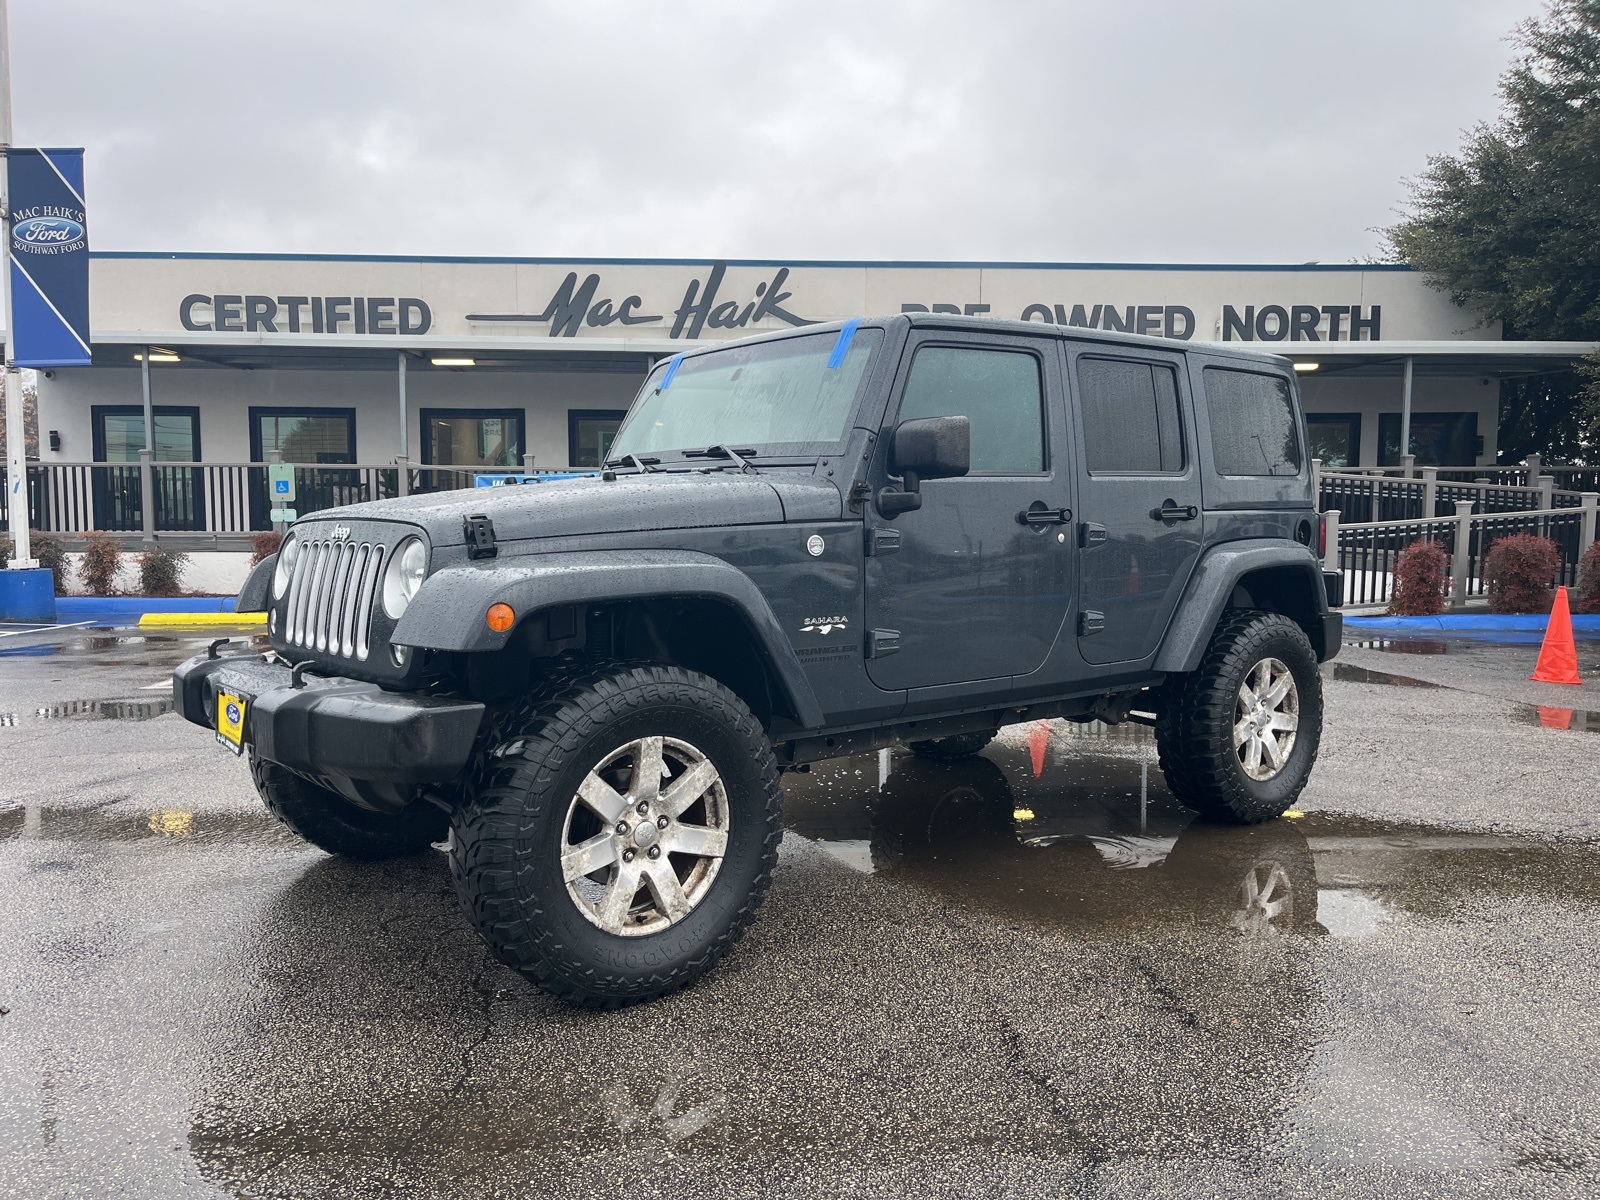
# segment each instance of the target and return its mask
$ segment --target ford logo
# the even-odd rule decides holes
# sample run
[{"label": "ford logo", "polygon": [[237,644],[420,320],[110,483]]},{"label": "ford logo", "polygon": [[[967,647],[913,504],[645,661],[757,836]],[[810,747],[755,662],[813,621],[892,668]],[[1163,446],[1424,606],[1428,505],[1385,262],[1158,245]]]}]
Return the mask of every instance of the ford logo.
[{"label": "ford logo", "polygon": [[85,226],[79,222],[63,217],[41,217],[24,218],[16,223],[13,230],[14,239],[26,245],[69,247],[82,242],[85,236]]}]

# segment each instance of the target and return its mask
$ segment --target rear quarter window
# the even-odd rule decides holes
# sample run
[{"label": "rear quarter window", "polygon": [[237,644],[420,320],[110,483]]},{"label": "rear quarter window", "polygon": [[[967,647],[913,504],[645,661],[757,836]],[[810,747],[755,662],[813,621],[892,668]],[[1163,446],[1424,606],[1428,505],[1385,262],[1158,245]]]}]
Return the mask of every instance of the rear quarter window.
[{"label": "rear quarter window", "polygon": [[1220,475],[1252,477],[1299,476],[1303,458],[1290,382],[1281,375],[1207,366],[1203,374],[1215,469]]}]

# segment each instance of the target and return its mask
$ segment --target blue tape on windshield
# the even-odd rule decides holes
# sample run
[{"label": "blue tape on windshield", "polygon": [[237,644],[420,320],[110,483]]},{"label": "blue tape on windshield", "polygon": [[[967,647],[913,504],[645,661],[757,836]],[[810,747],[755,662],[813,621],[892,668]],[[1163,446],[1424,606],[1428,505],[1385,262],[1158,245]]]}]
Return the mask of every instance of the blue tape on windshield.
[{"label": "blue tape on windshield", "polygon": [[861,318],[854,318],[845,322],[841,329],[829,359],[826,365],[828,369],[838,369],[844,362],[849,348],[857,329],[861,322]]},{"label": "blue tape on windshield", "polygon": [[663,391],[669,387],[683,359],[683,353],[680,352],[672,357],[660,384],[656,390]]}]

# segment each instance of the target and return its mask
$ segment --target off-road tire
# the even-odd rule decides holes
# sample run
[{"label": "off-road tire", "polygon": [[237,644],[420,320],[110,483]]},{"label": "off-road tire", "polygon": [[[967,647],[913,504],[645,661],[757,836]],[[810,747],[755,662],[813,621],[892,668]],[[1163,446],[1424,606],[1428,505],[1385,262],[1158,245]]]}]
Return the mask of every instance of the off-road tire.
[{"label": "off-road tire", "polygon": [[919,758],[937,761],[953,761],[970,757],[979,753],[993,740],[995,733],[991,731],[978,731],[939,738],[909,742],[906,747]]},{"label": "off-road tire", "polygon": [[359,860],[375,861],[419,853],[447,836],[449,817],[444,811],[421,800],[396,813],[377,812],[357,806],[336,792],[314,783],[270,761],[257,758],[252,751],[249,764],[253,780],[267,809],[296,835],[328,853]]},{"label": "off-road tire", "polygon": [[[562,1000],[587,1008],[612,1009],[662,996],[697,981],[725,955],[748,927],[770,883],[782,832],[777,763],[761,724],[739,697],[711,677],[669,665],[607,663],[583,668],[545,682],[501,713],[474,765],[464,801],[453,818],[450,859],[455,885],[469,920],[499,960]],[[690,742],[711,759],[723,781],[729,812],[727,848],[710,889],[688,914],[660,932],[639,936],[616,935],[591,922],[570,897],[559,865],[565,820],[578,785],[601,758],[631,739],[660,734]]]},{"label": "off-road tire", "polygon": [[[1156,728],[1160,764],[1173,797],[1208,819],[1251,825],[1276,818],[1291,807],[1305,785],[1318,752],[1323,710],[1321,678],[1315,653],[1304,631],[1288,617],[1270,612],[1236,610],[1225,612],[1196,670],[1171,677],[1163,687]],[[1234,708],[1238,690],[1250,670],[1265,657],[1275,657],[1291,669],[1299,697],[1299,727],[1287,762],[1273,778],[1260,782],[1247,775],[1233,747]]]}]

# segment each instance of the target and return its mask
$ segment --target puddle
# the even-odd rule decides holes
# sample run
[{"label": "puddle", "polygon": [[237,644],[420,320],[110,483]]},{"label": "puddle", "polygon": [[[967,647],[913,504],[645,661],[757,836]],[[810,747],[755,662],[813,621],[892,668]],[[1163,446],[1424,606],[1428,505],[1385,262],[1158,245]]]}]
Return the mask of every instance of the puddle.
[{"label": "puddle", "polygon": [[1362,667],[1353,664],[1334,661],[1332,665],[1331,678],[1340,681],[1379,685],[1435,689],[1441,685],[1417,679]]},{"label": "puddle", "polygon": [[1379,638],[1345,642],[1351,648],[1369,649],[1392,653],[1418,655],[1445,655],[1451,653],[1450,643],[1442,640],[1424,639],[1397,639]]},{"label": "puddle", "polygon": [[1524,705],[1520,707],[1519,722],[1561,731],[1600,733],[1600,712],[1572,709],[1561,707]]},{"label": "puddle", "polygon": [[1462,886],[1462,863],[1535,866],[1551,859],[1547,846],[1510,837],[1396,825],[1328,814],[1298,814],[1258,826],[1238,827],[1201,822],[1168,794],[1147,728],[1132,726],[1079,730],[1065,722],[1039,722],[1009,730],[980,756],[952,763],[930,762],[896,749],[885,772],[868,756],[817,765],[812,773],[784,776],[786,826],[852,870],[955,898],[1004,920],[1068,929],[1093,937],[1180,926],[1255,937],[1289,934],[1364,938],[1404,925],[1411,913],[1438,911],[1437,893]]},{"label": "puddle", "polygon": [[[148,720],[174,711],[174,701],[170,695],[132,698],[69,701],[34,709],[31,720],[55,720],[59,719],[137,721]],[[0,717],[0,727],[18,727],[29,723],[30,717],[17,713],[2,713]]]},{"label": "puddle", "polygon": [[268,815],[264,808],[257,811],[198,812],[181,808],[136,809],[114,802],[78,808],[28,805],[0,808],[0,841],[33,839],[86,845],[152,841],[216,844],[263,844],[305,846]]}]

